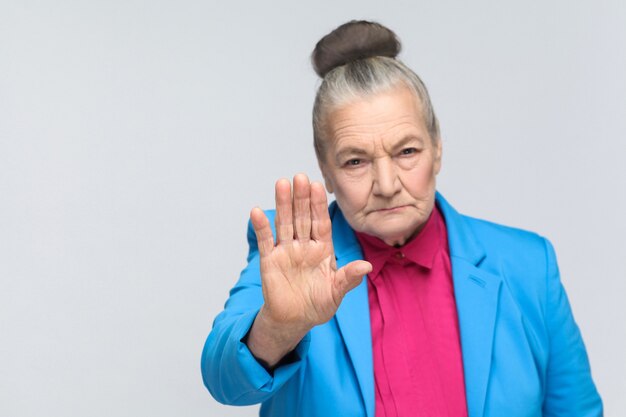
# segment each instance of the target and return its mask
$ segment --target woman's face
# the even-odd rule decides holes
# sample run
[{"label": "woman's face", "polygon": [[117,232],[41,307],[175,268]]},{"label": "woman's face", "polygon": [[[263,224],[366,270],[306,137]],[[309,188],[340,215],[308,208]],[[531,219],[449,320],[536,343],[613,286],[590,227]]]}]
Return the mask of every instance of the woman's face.
[{"label": "woman's face", "polygon": [[319,163],[329,192],[334,193],[338,204],[348,222],[354,230],[378,237],[390,245],[402,245],[417,233],[426,222],[434,206],[436,177],[441,167],[441,141],[437,138],[436,144],[433,143],[423,120],[420,102],[410,90],[404,87],[399,87],[389,91],[354,101],[340,107],[329,114],[327,128],[329,141],[326,145],[325,160]]}]

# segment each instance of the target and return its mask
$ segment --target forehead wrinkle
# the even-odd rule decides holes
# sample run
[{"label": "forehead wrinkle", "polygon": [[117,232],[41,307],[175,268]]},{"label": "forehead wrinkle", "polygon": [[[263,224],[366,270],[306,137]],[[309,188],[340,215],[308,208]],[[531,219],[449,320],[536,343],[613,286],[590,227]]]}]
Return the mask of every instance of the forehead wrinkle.
[{"label": "forehead wrinkle", "polygon": [[336,136],[342,132],[351,129],[357,132],[364,130],[372,133],[374,132],[378,133],[391,130],[401,125],[406,124],[412,126],[416,126],[415,122],[416,118],[415,115],[407,114],[399,117],[395,117],[391,120],[383,114],[379,113],[371,117],[364,116],[355,118],[356,117],[346,117],[342,119],[334,120],[332,122],[333,129]]},{"label": "forehead wrinkle", "polygon": [[399,146],[414,139],[423,144],[423,133],[420,128],[410,121],[400,120],[392,122],[387,126],[372,131],[371,126],[367,126],[362,124],[352,124],[341,127],[335,130],[333,137],[335,148],[337,153],[342,153],[348,150],[343,148],[348,148],[368,150],[372,147],[377,151],[383,150],[387,152],[394,149]]},{"label": "forehead wrinkle", "polygon": [[405,90],[394,90],[389,92],[378,94],[351,102],[337,107],[328,114],[327,132],[329,141],[329,151],[337,156],[338,151],[343,153],[343,148],[361,148],[377,155],[389,154],[388,149],[393,149],[398,146],[397,143],[407,137],[414,136],[418,138],[429,137],[421,112],[421,103],[411,94],[407,95]]},{"label": "forehead wrinkle", "polygon": [[[331,125],[338,126],[336,130],[344,129],[343,124],[347,122],[348,126],[354,124],[366,126],[379,124],[378,119],[383,119],[382,122],[403,120],[410,119],[410,121],[418,120],[423,121],[422,102],[405,89],[401,88],[359,99],[353,102],[348,102],[334,108],[336,109],[329,112],[329,120]],[[393,104],[398,104],[398,100],[403,101],[400,108]],[[398,99],[397,92],[404,93]],[[388,107],[391,101],[392,108]],[[396,107],[399,111],[394,110]]]}]

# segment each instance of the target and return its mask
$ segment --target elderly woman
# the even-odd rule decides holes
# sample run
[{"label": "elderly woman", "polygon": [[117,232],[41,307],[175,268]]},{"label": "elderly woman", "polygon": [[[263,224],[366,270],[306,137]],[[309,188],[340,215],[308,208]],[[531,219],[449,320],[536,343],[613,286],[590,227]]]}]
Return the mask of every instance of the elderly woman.
[{"label": "elderly woman", "polygon": [[320,40],[313,53],[314,68],[323,80],[316,97],[313,114],[315,150],[327,189],[337,200],[328,207],[323,184],[311,183],[303,174],[276,183],[276,211],[255,209],[251,211],[248,264],[232,291],[223,311],[216,319],[203,351],[202,368],[205,385],[219,402],[237,405],[260,403],[262,416],[451,416],[601,416],[602,403],[592,380],[585,348],[560,280],[552,244],[539,235],[460,215],[436,190],[436,178],[441,166],[442,147],[437,121],[426,88],[418,76],[396,58],[401,46],[392,31],[374,22],[354,21],[341,26]]}]

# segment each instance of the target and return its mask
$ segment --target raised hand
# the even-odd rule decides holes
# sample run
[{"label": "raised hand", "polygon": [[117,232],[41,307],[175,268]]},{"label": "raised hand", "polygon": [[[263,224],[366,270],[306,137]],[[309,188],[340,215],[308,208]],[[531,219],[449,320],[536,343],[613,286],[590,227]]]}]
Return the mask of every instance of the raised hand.
[{"label": "raised hand", "polygon": [[274,239],[269,221],[261,209],[256,208],[251,211],[251,220],[257,237],[260,256],[262,287],[265,301],[248,336],[248,347],[256,357],[273,366],[287,353],[293,349],[302,338],[312,327],[326,322],[332,318],[346,293],[360,284],[363,275],[371,271],[371,265],[364,261],[355,261],[337,270],[332,241],[332,229],[327,206],[326,193],[321,183],[310,183],[304,174],[294,176],[293,194],[288,180],[283,179],[276,182],[276,243]]}]

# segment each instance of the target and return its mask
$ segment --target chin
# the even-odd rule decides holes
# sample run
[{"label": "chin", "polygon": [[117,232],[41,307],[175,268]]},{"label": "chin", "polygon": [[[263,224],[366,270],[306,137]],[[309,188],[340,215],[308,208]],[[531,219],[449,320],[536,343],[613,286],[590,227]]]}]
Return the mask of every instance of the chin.
[{"label": "chin", "polygon": [[408,241],[414,233],[412,231],[405,228],[399,228],[397,229],[387,229],[383,231],[379,230],[373,231],[372,235],[377,237],[382,240],[386,243],[390,245],[402,245]]}]

